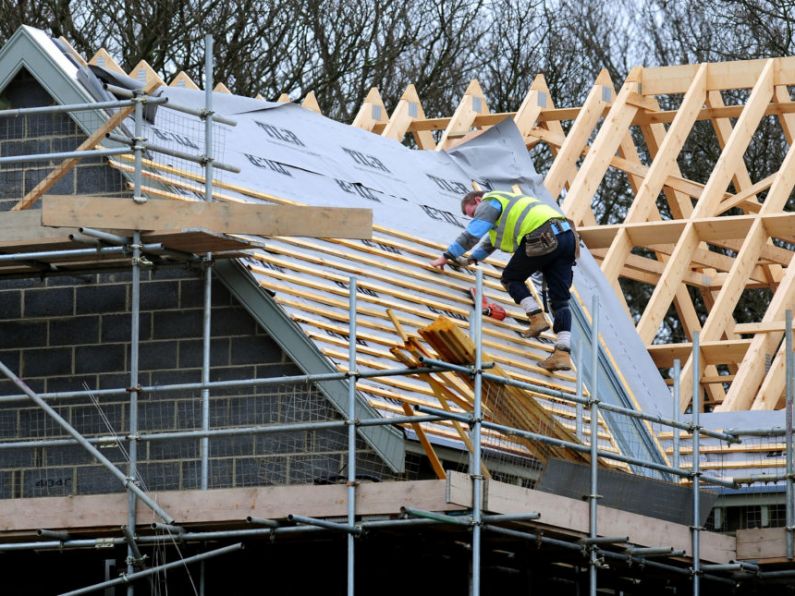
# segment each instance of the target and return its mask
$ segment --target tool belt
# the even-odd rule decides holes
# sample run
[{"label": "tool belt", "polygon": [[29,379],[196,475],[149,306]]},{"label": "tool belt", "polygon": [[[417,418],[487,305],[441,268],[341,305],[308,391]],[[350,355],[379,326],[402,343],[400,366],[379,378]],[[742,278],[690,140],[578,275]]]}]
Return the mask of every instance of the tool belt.
[{"label": "tool belt", "polygon": [[549,254],[555,250],[558,246],[558,241],[556,235],[571,228],[565,220],[556,219],[552,219],[547,221],[531,232],[525,235],[525,252],[528,257],[537,257]]}]

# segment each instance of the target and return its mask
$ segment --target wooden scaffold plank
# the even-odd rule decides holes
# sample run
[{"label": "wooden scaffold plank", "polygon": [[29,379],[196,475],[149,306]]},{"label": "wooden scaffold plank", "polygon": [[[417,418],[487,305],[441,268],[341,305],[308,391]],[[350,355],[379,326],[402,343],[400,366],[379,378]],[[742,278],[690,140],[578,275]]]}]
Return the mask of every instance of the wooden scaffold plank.
[{"label": "wooden scaffold plank", "polygon": [[[254,234],[265,236],[292,235],[311,237],[329,237],[370,238],[372,234],[372,213],[371,209],[351,208],[304,207],[235,203],[182,202],[159,200],[152,200],[139,204],[130,200],[80,196],[50,196],[45,197],[42,208],[42,223],[49,226],[90,227],[107,229],[144,230],[203,228],[221,233]],[[307,225],[309,219],[313,224]]]}]

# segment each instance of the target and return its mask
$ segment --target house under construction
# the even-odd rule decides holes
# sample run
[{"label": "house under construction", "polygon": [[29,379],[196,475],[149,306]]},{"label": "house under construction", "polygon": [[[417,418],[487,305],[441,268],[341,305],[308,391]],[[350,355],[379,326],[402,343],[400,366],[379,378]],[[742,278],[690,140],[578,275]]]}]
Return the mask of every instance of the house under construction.
[{"label": "house under construction", "polygon": [[[212,80],[211,38],[202,88],[183,73],[167,84],[143,62],[127,74],[103,49],[90,58],[36,29],[23,26],[0,51],[0,554],[5,594],[162,593],[233,594],[272,589],[285,594],[447,593],[452,594],[788,594],[795,583],[795,508],[792,437],[795,216],[792,212],[795,58],[634,69],[622,83],[600,74],[582,107],[551,96],[540,74],[515,113],[493,113],[475,80],[449,118],[426,118],[413,86],[390,111],[373,88],[351,125],[322,116],[311,93],[302,104],[235,96]],[[583,243],[573,288],[573,371],[550,374],[538,365],[552,350],[551,337],[524,338],[525,316],[498,284],[505,258],[439,272],[427,266],[467,224],[458,201],[471,188],[516,190],[559,205],[577,225]],[[779,170],[753,181],[743,160],[761,123],[776,124],[788,149]],[[708,180],[689,180],[676,162],[693,129],[712,129],[717,157]],[[606,175],[624,176],[634,198],[620,225],[597,225],[593,202]],[[746,291],[769,297],[760,321],[735,323],[734,311]],[[628,282],[654,287],[640,317],[633,321],[622,286]],[[689,341],[672,344],[660,324],[674,315]],[[548,172],[536,173],[530,153],[544,149],[555,157]],[[489,318],[483,302],[503,305],[507,318]]]}]

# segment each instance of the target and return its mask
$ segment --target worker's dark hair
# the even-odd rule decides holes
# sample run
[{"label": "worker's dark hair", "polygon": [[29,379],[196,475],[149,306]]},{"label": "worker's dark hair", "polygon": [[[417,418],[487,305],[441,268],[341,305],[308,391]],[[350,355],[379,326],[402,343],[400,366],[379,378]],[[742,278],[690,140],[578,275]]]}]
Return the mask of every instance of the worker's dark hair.
[{"label": "worker's dark hair", "polygon": [[484,191],[470,191],[462,197],[461,202],[461,208],[462,214],[466,215],[465,209],[467,205],[474,203],[475,199],[482,198],[485,193]]}]

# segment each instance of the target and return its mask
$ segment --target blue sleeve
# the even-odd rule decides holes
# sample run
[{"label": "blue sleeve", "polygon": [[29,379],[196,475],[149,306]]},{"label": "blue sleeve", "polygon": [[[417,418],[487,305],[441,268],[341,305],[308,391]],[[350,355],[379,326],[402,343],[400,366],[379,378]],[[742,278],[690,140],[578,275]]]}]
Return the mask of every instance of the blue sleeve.
[{"label": "blue sleeve", "polygon": [[478,208],[465,231],[461,233],[457,239],[449,245],[445,254],[453,258],[458,258],[475,246],[481,238],[490,231],[496,221],[499,217],[501,210],[501,205],[495,201],[484,201]]},{"label": "blue sleeve", "polygon": [[489,238],[485,240],[471,251],[470,258],[475,260],[479,262],[484,260],[493,253],[495,249],[492,245]]}]

